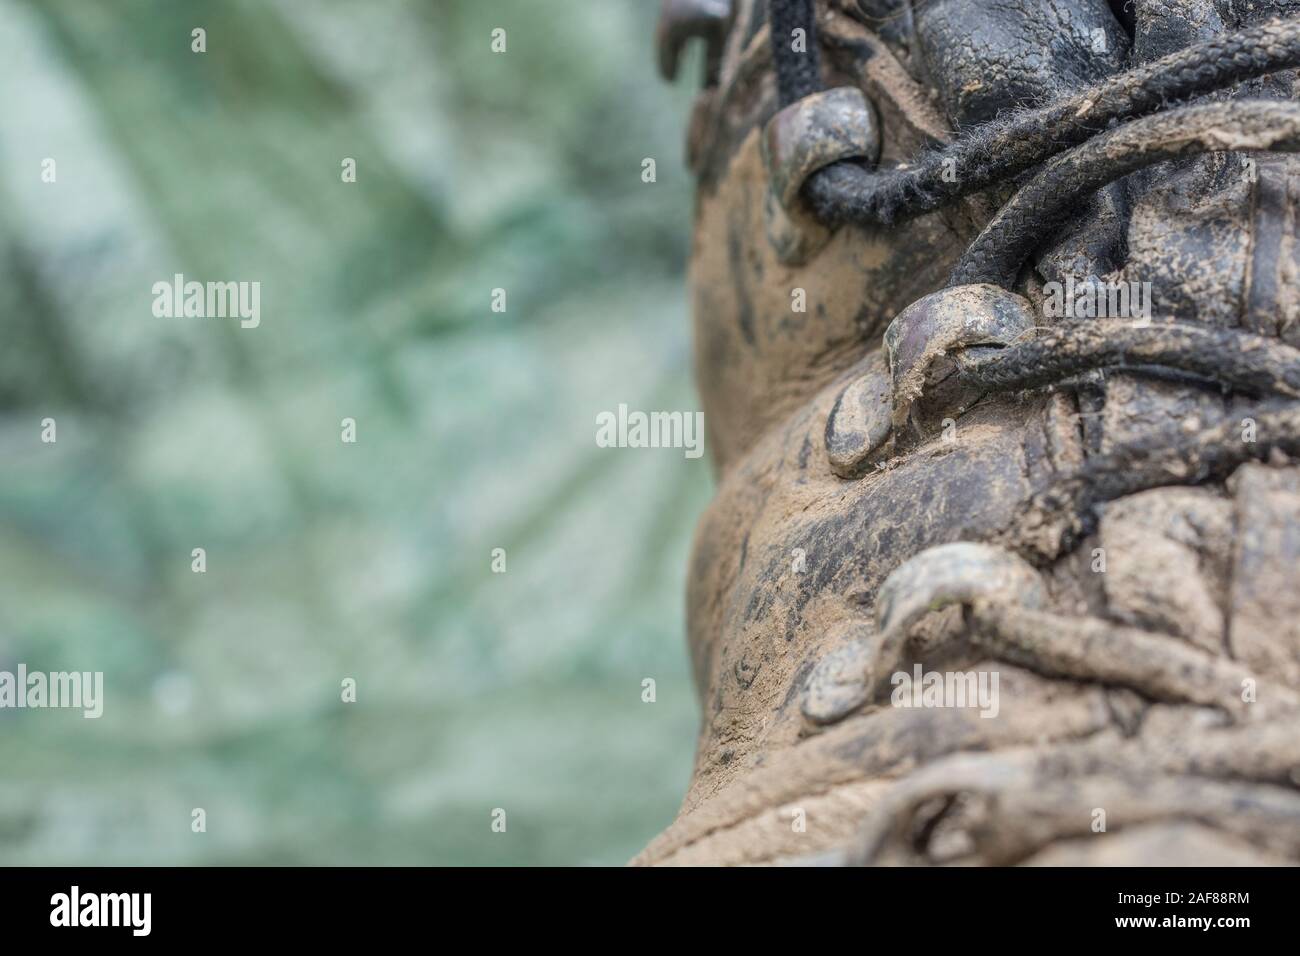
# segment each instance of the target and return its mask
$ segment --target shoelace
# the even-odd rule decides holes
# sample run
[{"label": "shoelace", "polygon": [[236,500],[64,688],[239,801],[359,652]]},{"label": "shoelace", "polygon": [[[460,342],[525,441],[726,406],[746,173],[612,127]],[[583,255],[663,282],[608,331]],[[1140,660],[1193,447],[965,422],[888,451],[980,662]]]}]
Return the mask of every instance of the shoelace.
[{"label": "shoelace", "polygon": [[[1232,149],[1286,152],[1300,151],[1300,105],[1272,100],[1170,106],[1279,70],[1300,66],[1300,19],[1274,21],[1204,42],[1117,75],[1093,87],[1040,108],[1025,110],[965,131],[949,146],[933,150],[898,169],[870,170],[851,160],[834,163],[808,177],[802,197],[826,225],[887,225],[933,211],[986,188],[1037,170],[991,220],[953,269],[948,286],[988,283],[1011,289],[1040,239],[1071,219],[1083,197],[1135,171],[1169,159]],[[1014,391],[1059,384],[1066,377],[1106,368],[1219,385],[1267,400],[1243,413],[1257,424],[1255,443],[1231,440],[1236,424],[1230,421],[1195,435],[1159,435],[1094,456],[1035,505],[1047,508],[1068,508],[1086,519],[1095,504],[1151,487],[1221,478],[1244,461],[1267,456],[1274,448],[1292,456],[1300,453],[1300,350],[1250,333],[1176,322],[1157,322],[1146,328],[1099,320],[1058,323],[1037,338],[990,354],[956,356],[961,376],[991,391]],[[769,28],[780,104],[784,107],[822,89],[814,0],[769,0]],[[805,42],[802,53],[790,41],[802,29]],[[943,172],[952,167],[961,171],[955,182]]]}]

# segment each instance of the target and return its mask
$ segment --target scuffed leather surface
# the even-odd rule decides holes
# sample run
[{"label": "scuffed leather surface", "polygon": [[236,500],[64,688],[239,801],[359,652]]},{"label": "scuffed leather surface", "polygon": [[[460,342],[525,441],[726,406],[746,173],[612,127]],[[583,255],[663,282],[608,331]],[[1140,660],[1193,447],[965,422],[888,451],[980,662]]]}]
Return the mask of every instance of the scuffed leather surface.
[{"label": "scuffed leather surface", "polygon": [[1129,39],[1104,0],[931,0],[914,6],[915,27],[927,80],[936,91],[950,120],[959,127],[989,121],[1008,108],[1035,106],[1093,84],[1116,71],[1128,51]]},{"label": "scuffed leather surface", "polygon": [[[678,820],[637,859],[644,863],[756,863],[834,850],[852,840],[860,818],[917,768],[944,755],[1105,736],[1151,740],[1209,717],[1205,710],[1150,702],[1134,694],[1051,680],[1004,665],[1006,720],[983,721],[965,712],[869,707],[837,725],[811,728],[799,712],[802,683],[851,623],[862,623],[887,573],[929,545],[958,540],[1015,541],[1024,501],[1088,454],[1080,408],[1066,395],[991,398],[956,416],[956,442],[931,435],[901,457],[850,481],[832,473],[825,446],[826,419],[845,386],[882,368],[880,333],[899,310],[936,287],[993,207],[976,202],[890,231],[841,230],[820,256],[798,271],[776,267],[761,232],[761,199],[766,185],[757,157],[756,130],[772,108],[770,81],[736,68],[745,43],[733,35],[724,75],[749,87],[718,93],[746,109],[731,114],[704,161],[691,280],[695,304],[697,374],[720,474],[718,493],[697,528],[688,592],[689,635],[703,714],[694,777]],[[1269,594],[1296,593],[1297,466],[1279,461],[1242,467],[1227,483],[1144,492],[1107,505],[1096,533],[1065,548],[1045,570],[1053,610],[1144,627],[1256,666],[1292,687],[1300,687],[1296,609]],[[1238,156],[1209,156],[1131,176],[1060,236],[1045,236],[1025,293],[1036,303],[1042,281],[1077,271],[1152,283],[1157,315],[1244,328],[1300,343],[1295,293],[1298,180],[1294,158],[1262,155],[1251,179]],[[1213,33],[1300,9],[1295,0],[1139,0],[1122,20],[1104,0],[933,0],[889,20],[888,44],[908,71],[928,81],[953,127],[1060,94]],[[1024,861],[1033,864],[1180,863],[1187,840],[1209,861],[1271,863],[1281,858],[1210,827],[1156,821],[1103,841],[1062,841]],[[1233,410],[1236,401],[1194,387],[1110,374],[1101,404],[1085,413],[1102,449],[1162,427],[1207,421]],[[914,130],[884,114],[884,162],[901,162],[921,145]],[[975,667],[980,657],[959,640],[927,667]],[[1293,96],[1293,76],[1252,83],[1248,95]],[[818,823],[796,837],[788,824],[790,805],[804,806]],[[896,7],[892,0],[864,0],[862,23]],[[1112,577],[1094,573],[1090,557],[1099,546],[1111,556]],[[809,289],[809,313],[791,314],[790,290]],[[757,32],[752,0],[739,0],[737,20]],[[930,626],[959,629],[960,617],[943,612]],[[1094,28],[1106,38],[1105,54],[1092,49]]]}]

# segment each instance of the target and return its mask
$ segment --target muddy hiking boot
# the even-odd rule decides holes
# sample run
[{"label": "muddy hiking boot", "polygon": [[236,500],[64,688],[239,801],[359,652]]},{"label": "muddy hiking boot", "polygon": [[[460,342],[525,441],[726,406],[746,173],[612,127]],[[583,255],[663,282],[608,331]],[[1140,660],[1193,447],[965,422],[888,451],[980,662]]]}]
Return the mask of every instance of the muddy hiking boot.
[{"label": "muddy hiking boot", "polygon": [[693,779],[677,820],[636,858],[642,864],[818,862],[881,864],[1264,864],[1300,860],[1300,464],[1300,302],[1298,291],[1300,1],[1274,0],[666,0],[658,43],[665,73],[677,72],[687,42],[703,40],[703,86],[689,123],[688,159],[698,180],[691,268],[696,369],[718,489],[697,530],[688,588],[688,630],[702,717]]}]

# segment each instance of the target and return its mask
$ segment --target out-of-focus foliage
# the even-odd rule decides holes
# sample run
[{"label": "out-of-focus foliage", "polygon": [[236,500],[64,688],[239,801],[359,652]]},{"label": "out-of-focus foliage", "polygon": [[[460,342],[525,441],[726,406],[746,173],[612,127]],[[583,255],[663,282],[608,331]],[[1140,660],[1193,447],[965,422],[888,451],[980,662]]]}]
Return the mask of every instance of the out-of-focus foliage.
[{"label": "out-of-focus foliage", "polygon": [[[682,638],[682,597],[690,530],[708,494],[707,464],[676,451],[597,449],[595,414],[613,408],[694,409],[682,281],[691,200],[680,156],[688,90],[665,88],[653,74],[653,4],[639,0],[220,0],[0,0],[0,507],[0,669],[105,671],[105,716],[88,721],[75,711],[0,711],[0,861],[10,863],[621,863],[671,818],[689,773],[696,712]],[[178,273],[189,279],[261,281],[261,327],[242,331],[234,319],[155,318],[151,286]],[[491,549],[507,550],[507,573],[490,573]],[[340,442],[342,418],[357,420],[357,444]],[[40,443],[44,417],[57,419],[57,444]],[[206,548],[208,572],[191,572],[191,549]],[[207,29],[207,53],[190,52],[193,28]],[[656,158],[658,182],[641,182],[642,158]],[[507,30],[506,55],[488,49],[495,27]],[[357,160],[358,182],[340,182],[344,157]],[[507,289],[507,313],[489,311],[495,287]],[[357,680],[357,703],[340,702],[344,677]],[[507,810],[507,833],[491,832],[493,808]],[[44,158],[57,160],[57,183],[41,183]],[[207,811],[207,833],[190,832],[195,807]],[[642,703],[642,679],[656,679],[657,702]]]}]

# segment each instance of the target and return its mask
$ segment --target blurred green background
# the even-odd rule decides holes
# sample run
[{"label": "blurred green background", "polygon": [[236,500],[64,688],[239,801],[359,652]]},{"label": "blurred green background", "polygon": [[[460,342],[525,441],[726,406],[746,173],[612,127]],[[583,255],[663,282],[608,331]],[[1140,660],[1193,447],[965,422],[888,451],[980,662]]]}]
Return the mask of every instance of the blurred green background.
[{"label": "blurred green background", "polygon": [[[683,274],[690,220],[690,181],[680,158],[692,81],[665,87],[653,72],[655,3],[645,0],[121,0],[0,0],[0,456],[0,669],[105,671],[105,714],[96,722],[75,711],[0,711],[0,863],[622,864],[671,819],[688,779],[697,717],[682,634],[684,576],[692,526],[709,495],[708,463],[675,451],[596,448],[595,414],[617,408],[694,410]],[[261,327],[242,331],[236,319],[155,318],[151,285],[180,271],[187,279],[261,281]],[[357,444],[340,442],[342,418],[356,418]],[[207,53],[191,53],[192,28],[207,29]],[[57,443],[40,442],[42,418],[57,420]],[[491,549],[506,549],[507,573],[491,573]],[[495,27],[508,31],[504,56],[488,48]],[[191,572],[193,548],[207,549],[207,573]],[[495,287],[507,289],[507,313],[489,310]],[[357,183],[340,181],[344,157],[357,160]],[[641,182],[644,157],[657,160],[657,183]],[[340,701],[345,677],[357,680],[357,703]],[[507,810],[506,833],[491,832],[492,809]],[[206,810],[207,832],[191,832],[191,810]],[[41,182],[43,159],[56,159],[57,182]],[[642,679],[657,681],[657,701],[642,703]]]}]

